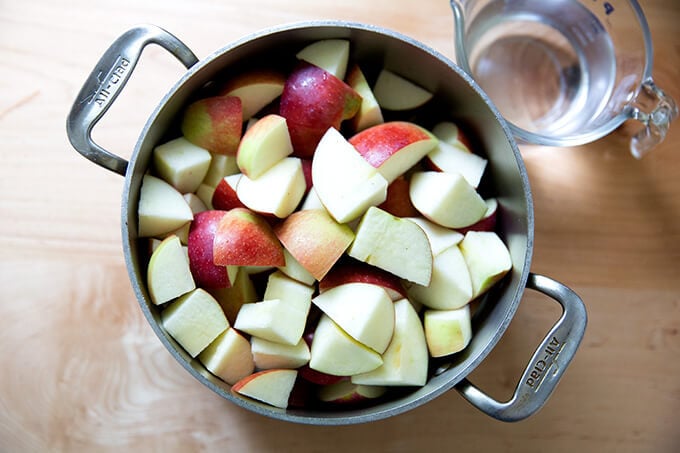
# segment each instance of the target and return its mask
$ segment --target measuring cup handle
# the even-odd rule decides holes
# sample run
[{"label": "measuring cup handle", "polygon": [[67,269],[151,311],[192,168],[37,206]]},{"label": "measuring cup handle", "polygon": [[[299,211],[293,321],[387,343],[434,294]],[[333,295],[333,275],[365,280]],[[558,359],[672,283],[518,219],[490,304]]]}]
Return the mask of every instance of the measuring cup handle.
[{"label": "measuring cup handle", "polygon": [[577,350],[585,331],[587,320],[585,305],[579,296],[568,287],[548,277],[531,273],[527,282],[527,287],[545,294],[561,305],[563,310],[562,315],[544,338],[537,348],[518,383],[512,398],[506,402],[499,402],[485,393],[465,378],[454,387],[466,400],[488,415],[505,422],[513,422],[523,420],[538,411],[545,403],[554,390]]},{"label": "measuring cup handle", "polygon": [[[643,123],[644,128],[632,137],[630,145],[630,149],[633,156],[639,159],[664,140],[671,122],[678,116],[678,107],[675,101],[655,84],[651,78],[642,84],[631,113],[631,118],[635,119]],[[651,102],[651,108],[647,109],[647,107]]]},{"label": "measuring cup handle", "polygon": [[77,151],[93,162],[107,169],[122,175],[126,174],[128,162],[124,159],[105,150],[92,140],[91,133],[94,126],[109,109],[127,82],[143,50],[148,44],[155,43],[166,49],[189,68],[199,61],[191,50],[172,34],[154,25],[140,25],[124,33],[113,43],[100,59],[89,76],[78,95],[67,118],[67,132],[70,142]]}]

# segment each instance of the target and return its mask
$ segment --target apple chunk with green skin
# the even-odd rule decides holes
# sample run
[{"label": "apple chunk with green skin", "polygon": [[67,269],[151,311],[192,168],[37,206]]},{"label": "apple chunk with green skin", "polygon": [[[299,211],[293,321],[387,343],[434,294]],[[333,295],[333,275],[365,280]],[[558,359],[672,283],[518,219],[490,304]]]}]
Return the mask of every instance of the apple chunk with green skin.
[{"label": "apple chunk with green skin", "polygon": [[477,297],[485,292],[508,273],[512,267],[512,262],[510,254],[506,246],[500,238],[495,232],[469,231],[465,235],[459,246],[468,268],[471,278],[473,293],[473,297]]},{"label": "apple chunk with green skin", "polygon": [[311,43],[297,53],[296,57],[321,68],[332,74],[339,79],[344,79],[346,72],[349,58],[350,48],[350,44],[348,40],[340,39],[326,39]]},{"label": "apple chunk with green skin", "polygon": [[332,288],[348,283],[367,283],[380,286],[386,291],[390,298],[394,301],[407,297],[407,293],[399,277],[382,269],[363,262],[348,258],[340,261],[334,266],[318,284],[319,292],[322,293]]},{"label": "apple chunk with green skin", "polygon": [[291,345],[297,345],[303,334],[309,309],[309,304],[306,310],[283,299],[272,299],[243,305],[240,309],[234,324],[235,328],[251,335],[275,342]]},{"label": "apple chunk with green skin", "polygon": [[432,357],[441,357],[462,351],[469,343],[472,337],[470,313],[469,304],[458,309],[450,310],[426,310],[423,316],[423,322],[425,334],[429,352]]},{"label": "apple chunk with green skin", "polygon": [[180,137],[155,147],[153,153],[153,161],[155,170],[159,176],[178,190],[182,194],[194,192],[204,179],[210,166],[211,158],[210,152],[190,142],[185,137]]},{"label": "apple chunk with green skin", "polygon": [[261,216],[245,208],[236,208],[229,211],[222,217],[215,233],[213,245],[213,261],[215,265],[262,266],[283,266],[285,262],[282,246],[269,225]]},{"label": "apple chunk with green skin", "polygon": [[395,325],[393,337],[387,349],[382,355],[383,365],[371,371],[351,376],[351,382],[355,384],[395,386],[399,385],[408,386],[421,386],[426,384],[429,362],[429,354],[422,324],[418,315],[408,299],[402,299],[394,303],[395,317]]},{"label": "apple chunk with green skin", "polygon": [[216,96],[198,100],[189,105],[184,113],[181,124],[181,130],[187,140],[214,153],[232,155],[236,154],[241,137],[243,117],[241,100],[234,96]]},{"label": "apple chunk with green skin", "polygon": [[274,232],[285,248],[297,261],[303,267],[317,280],[321,280],[347,249],[354,239],[354,234],[348,226],[337,222],[323,209],[296,211],[275,227]]},{"label": "apple chunk with green skin", "polygon": [[438,141],[434,135],[425,129],[411,122],[399,121],[393,121],[373,126],[360,132],[349,139],[350,144],[352,144],[363,158],[378,170],[386,180],[390,183],[411,168],[430,152],[437,147]]},{"label": "apple chunk with green skin", "polygon": [[380,105],[384,109],[396,111],[413,109],[421,106],[430,100],[433,96],[433,94],[411,81],[387,69],[383,69],[379,74],[373,89],[374,94]]},{"label": "apple chunk with green skin", "polygon": [[382,365],[383,360],[380,354],[355,340],[342,329],[324,313],[319,320],[312,340],[309,367],[314,370],[331,375],[340,376],[349,376],[373,370]]},{"label": "apple chunk with green skin", "polygon": [[438,309],[454,309],[462,307],[471,301],[473,293],[470,275],[466,263],[458,246],[455,245],[444,250],[434,257],[432,277],[430,284],[426,286],[418,285],[411,285],[408,289],[408,293],[411,299],[428,307]]},{"label": "apple chunk with green skin", "polygon": [[162,241],[155,249],[151,256],[147,269],[147,283],[151,299],[154,304],[159,305],[169,301],[191,291],[196,288],[195,282],[192,276],[186,254],[178,237],[172,234]]},{"label": "apple chunk with green skin", "polygon": [[305,62],[300,62],[287,78],[281,98],[279,114],[286,118],[295,156],[306,158],[312,157],[321,138],[329,128],[339,129],[343,120],[353,117],[360,108],[361,96],[342,80],[319,67]]},{"label": "apple chunk with green skin", "polygon": [[386,392],[386,387],[382,386],[375,386],[355,384],[347,380],[331,384],[325,385],[318,389],[317,395],[318,399],[325,403],[348,405],[355,405],[367,402],[383,396]]},{"label": "apple chunk with green skin", "polygon": [[285,81],[285,76],[278,72],[267,70],[254,70],[237,76],[231,79],[221,88],[220,93],[222,95],[238,97],[241,101],[242,105],[242,113],[243,121],[247,121],[282,94]]},{"label": "apple chunk with green skin", "polygon": [[198,358],[209,371],[227,383],[231,385],[253,373],[255,369],[255,365],[249,341],[236,330],[230,327],[216,338],[210,345],[199,354]]},{"label": "apple chunk with green skin", "polygon": [[356,259],[378,267],[407,280],[422,285],[428,285],[431,279],[433,259],[430,243],[423,229],[415,223],[409,220],[396,217],[376,207],[370,207],[362,218],[357,229],[355,238],[348,251],[348,255]]},{"label": "apple chunk with green skin", "polygon": [[147,174],[143,176],[138,207],[138,236],[143,237],[157,237],[175,231],[193,219],[193,214],[187,202],[179,191],[161,179]]},{"label": "apple chunk with green skin", "polygon": [[385,351],[392,337],[394,325],[394,310],[392,300],[384,289],[380,286],[367,283],[346,283],[327,290],[313,299],[312,302],[334,321],[341,328],[354,339],[381,354]]},{"label": "apple chunk with green skin", "polygon": [[286,218],[294,211],[304,196],[306,189],[306,185],[300,159],[295,157],[287,157],[280,160],[264,173],[254,180],[244,174],[239,181],[236,190],[239,200],[247,207],[256,212],[273,215],[279,218]]},{"label": "apple chunk with green skin", "polygon": [[257,121],[246,131],[241,140],[237,153],[237,164],[242,173],[252,179],[256,179],[288,155],[292,154],[293,150],[285,118],[275,114],[270,114]]},{"label": "apple chunk with green skin", "polygon": [[201,288],[197,288],[177,299],[161,312],[162,324],[166,331],[194,358],[230,326],[221,306],[211,295]]},{"label": "apple chunk with green skin", "polygon": [[362,98],[361,106],[358,112],[351,120],[354,131],[358,132],[370,127],[384,122],[382,111],[378,102],[375,97],[373,92],[368,83],[363,72],[359,66],[355,64],[350,69],[347,75],[346,81]]},{"label": "apple chunk with green skin", "polygon": [[268,369],[279,368],[296,369],[307,364],[310,358],[310,351],[306,342],[302,339],[295,345],[288,345],[270,341],[254,336],[251,339],[251,350],[255,365],[259,369]]},{"label": "apple chunk with green skin", "polygon": [[376,168],[366,161],[348,141],[336,129],[330,128],[324,135],[317,148],[312,163],[312,177],[316,194],[330,214],[340,223],[346,223],[359,217],[371,206],[379,205],[386,200],[388,182],[379,172]]},{"label": "apple chunk with green skin", "polygon": [[297,370],[285,369],[271,369],[257,372],[242,379],[233,385],[231,389],[232,392],[252,398],[278,408],[286,409],[288,406],[288,402],[297,377]]},{"label": "apple chunk with green skin", "polygon": [[451,173],[427,171],[427,172],[414,172],[411,177],[410,194],[411,200],[416,208],[423,216],[437,224],[450,228],[466,227],[480,220],[488,209],[484,200],[471,185],[467,182],[463,176],[457,173]]}]

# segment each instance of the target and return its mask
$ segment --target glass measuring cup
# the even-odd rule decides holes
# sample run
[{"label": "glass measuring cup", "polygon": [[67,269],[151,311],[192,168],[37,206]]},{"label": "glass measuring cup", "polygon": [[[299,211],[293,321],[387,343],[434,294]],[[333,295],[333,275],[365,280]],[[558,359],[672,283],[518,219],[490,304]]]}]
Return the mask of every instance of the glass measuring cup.
[{"label": "glass measuring cup", "polygon": [[664,139],[671,121],[679,114],[675,101],[654,84],[651,73],[653,52],[650,31],[640,5],[633,0],[450,0],[455,22],[455,45],[457,63],[475,79],[496,105],[520,143],[554,146],[575,146],[591,142],[608,134],[629,119],[639,120],[643,125],[633,136],[630,143],[631,154],[639,158]]}]

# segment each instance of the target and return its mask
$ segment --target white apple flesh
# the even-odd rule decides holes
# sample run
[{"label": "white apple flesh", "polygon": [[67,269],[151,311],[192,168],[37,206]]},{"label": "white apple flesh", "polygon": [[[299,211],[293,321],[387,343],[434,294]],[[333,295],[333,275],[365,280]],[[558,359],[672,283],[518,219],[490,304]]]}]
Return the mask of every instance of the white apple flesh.
[{"label": "white apple flesh", "polygon": [[288,402],[297,377],[297,370],[283,369],[271,369],[257,372],[246,377],[234,384],[231,388],[232,392],[252,398],[270,405],[276,407],[284,409],[288,407]]},{"label": "white apple flesh", "polygon": [[230,385],[234,384],[241,379],[253,373],[255,366],[253,357],[249,341],[237,331],[231,327],[222,333],[206,348],[199,354],[198,358],[209,371]]},{"label": "white apple flesh", "polygon": [[154,304],[159,305],[167,302],[191,291],[196,288],[186,253],[178,237],[171,235],[162,241],[155,249],[151,256],[147,269],[147,283],[151,299]]},{"label": "white apple flesh", "polygon": [[183,195],[168,183],[157,177],[148,174],[143,176],[138,209],[138,233],[140,237],[154,237],[166,234],[174,231],[193,219],[193,214]]},{"label": "white apple flesh", "polygon": [[472,334],[469,304],[460,308],[451,310],[425,310],[423,317],[423,322],[425,334],[429,352],[432,357],[442,357],[462,351],[471,342]]}]

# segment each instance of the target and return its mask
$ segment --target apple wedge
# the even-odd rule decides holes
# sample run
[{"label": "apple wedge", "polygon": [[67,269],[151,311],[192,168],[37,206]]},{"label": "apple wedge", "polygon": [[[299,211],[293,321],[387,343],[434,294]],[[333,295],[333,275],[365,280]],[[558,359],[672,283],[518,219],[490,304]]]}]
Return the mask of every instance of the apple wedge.
[{"label": "apple wedge", "polygon": [[392,121],[367,128],[350,138],[349,142],[359,153],[363,158],[379,171],[382,176],[390,183],[410,169],[424,157],[438,146],[438,141],[434,135],[425,129],[413,123],[404,121]]},{"label": "apple wedge", "polygon": [[387,293],[390,298],[394,301],[407,297],[407,293],[403,286],[399,277],[382,269],[363,262],[348,258],[339,261],[326,275],[318,284],[319,292],[322,293],[332,288],[348,283],[366,283],[376,285],[382,287]]},{"label": "apple wedge", "polygon": [[424,312],[423,319],[424,330],[429,352],[432,357],[441,357],[462,351],[471,341],[472,334],[469,304],[458,309],[450,310],[427,310]]},{"label": "apple wedge", "polygon": [[167,302],[193,290],[197,287],[192,276],[186,254],[178,237],[171,234],[156,247],[151,256],[147,269],[147,283],[151,299],[154,304],[159,305]]},{"label": "apple wedge", "polygon": [[477,297],[485,292],[508,273],[512,267],[512,262],[510,254],[506,246],[500,238],[495,232],[469,231],[465,235],[459,246],[468,268],[472,284],[473,297]]},{"label": "apple wedge", "polygon": [[239,182],[243,176],[240,172],[232,175],[226,176],[218,182],[213,192],[211,201],[213,209],[227,211],[239,207],[246,207],[239,198],[236,190]]},{"label": "apple wedge", "polygon": [[394,310],[392,300],[384,289],[380,286],[367,283],[356,282],[343,284],[327,290],[311,301],[336,323],[344,331],[357,341],[381,354],[385,351],[392,337],[394,326]]},{"label": "apple wedge", "polygon": [[346,78],[347,83],[361,96],[362,100],[360,108],[354,117],[350,120],[354,131],[358,132],[375,125],[383,123],[384,120],[380,106],[374,95],[372,90],[359,66],[355,64],[350,69]]},{"label": "apple wedge", "polygon": [[310,358],[310,350],[306,342],[302,339],[295,345],[288,345],[270,341],[258,337],[252,336],[250,346],[255,365],[259,370],[276,368],[285,369],[296,369],[307,364]]},{"label": "apple wedge", "polygon": [[475,223],[483,217],[487,209],[485,201],[460,173],[429,172],[414,172],[411,177],[410,194],[411,200],[418,211],[428,219],[439,225],[450,228],[465,227]]},{"label": "apple wedge", "polygon": [[309,367],[323,373],[339,376],[349,376],[373,370],[379,367],[384,362],[380,354],[355,340],[345,332],[327,315],[323,314],[319,320],[314,335],[311,347]]},{"label": "apple wedge", "polygon": [[214,254],[213,247],[215,235],[220,222],[227,211],[207,210],[196,214],[194,220],[190,226],[187,243],[187,250],[191,272],[198,286],[204,288],[222,288],[231,286],[237,269],[233,266],[215,265],[213,258]]},{"label": "apple wedge", "polygon": [[161,179],[147,174],[143,176],[138,207],[138,237],[157,237],[174,231],[193,219],[193,214],[187,202],[179,191]]},{"label": "apple wedge", "polygon": [[430,243],[433,256],[436,256],[448,248],[456,245],[462,241],[464,235],[457,230],[452,229],[441,226],[422,217],[408,217],[408,219],[419,225],[425,233]]},{"label": "apple wedge", "polygon": [[161,312],[161,321],[164,328],[186,351],[191,357],[195,357],[229,327],[229,323],[220,305],[211,295],[201,288],[197,288],[177,299]]},{"label": "apple wedge", "polygon": [[243,332],[274,342],[290,345],[296,345],[302,337],[306,322],[307,315],[309,311],[309,304],[306,310],[285,300],[279,299],[273,299],[254,303],[244,304],[239,311],[233,327]]},{"label": "apple wedge", "polygon": [[362,215],[368,208],[382,203],[386,199],[388,182],[379,172],[376,168],[366,161],[348,141],[335,128],[330,128],[322,137],[315,152],[312,163],[312,178],[314,182],[314,188],[319,198],[330,214],[340,223],[346,223]]},{"label": "apple wedge", "polygon": [[470,231],[495,231],[498,213],[498,202],[496,198],[490,198],[485,200],[487,207],[487,209],[483,217],[477,222],[467,227],[457,229],[462,235]]},{"label": "apple wedge", "polygon": [[182,118],[181,129],[187,140],[213,153],[235,155],[241,138],[243,117],[241,100],[234,96],[216,96],[197,100],[187,107]]},{"label": "apple wedge", "polygon": [[421,386],[426,384],[429,362],[429,354],[423,327],[419,317],[410,302],[406,299],[402,299],[394,303],[395,317],[395,325],[393,337],[387,349],[382,355],[383,364],[375,369],[361,374],[351,376],[351,382],[355,384],[395,386]]},{"label": "apple wedge", "polygon": [[266,288],[263,296],[265,300],[278,299],[285,301],[285,303],[293,305],[303,311],[308,313],[315,288],[300,282],[289,277],[282,272],[278,270],[273,272],[268,276]]},{"label": "apple wedge", "polygon": [[386,387],[382,386],[377,386],[354,384],[351,381],[345,380],[337,383],[326,385],[319,388],[317,395],[318,399],[325,403],[344,405],[357,405],[368,402],[382,396],[386,393]]},{"label": "apple wedge", "polygon": [[212,373],[227,383],[231,385],[253,373],[255,369],[255,365],[249,341],[236,330],[230,327],[222,333],[206,348],[198,355],[199,361]]},{"label": "apple wedge", "polygon": [[278,72],[267,70],[254,70],[239,75],[229,80],[220,90],[221,95],[238,97],[241,100],[243,121],[247,121],[265,107],[279,97],[282,93],[285,82],[285,76]]},{"label": "apple wedge", "polygon": [[280,160],[265,172],[255,179],[243,175],[239,181],[236,190],[239,200],[247,207],[254,211],[265,214],[270,214],[280,218],[287,218],[300,203],[306,191],[306,185],[300,159],[293,157],[287,157]]},{"label": "apple wedge", "polygon": [[385,109],[394,111],[409,110],[422,106],[432,98],[433,94],[420,86],[405,78],[387,69],[383,69],[379,74],[373,88],[373,92],[380,106]]},{"label": "apple wedge", "polygon": [[409,220],[396,217],[376,207],[370,207],[362,218],[358,226],[354,240],[348,251],[348,255],[356,259],[378,267],[407,280],[422,285],[428,285],[431,279],[433,258],[430,243],[423,229],[415,223]]},{"label": "apple wedge", "polygon": [[451,173],[460,173],[472,187],[478,187],[486,168],[487,160],[478,155],[440,141],[438,145],[426,155],[426,161],[429,167],[435,171],[441,171]]},{"label": "apple wedge", "polygon": [[284,251],[285,265],[277,268],[282,272],[289,277],[307,285],[312,286],[316,282],[316,278],[306,269],[302,266],[296,258],[284,247]]},{"label": "apple wedge", "polygon": [[213,249],[213,261],[215,265],[262,266],[281,266],[285,264],[283,249],[268,223],[259,215],[245,208],[234,208],[226,213],[221,219],[214,236]]},{"label": "apple wedge", "polygon": [[237,165],[242,173],[252,179],[259,177],[288,155],[292,154],[293,150],[285,118],[275,114],[270,114],[257,121],[244,133],[237,151]]},{"label": "apple wedge", "polygon": [[204,149],[193,144],[183,137],[179,137],[163,144],[156,146],[153,151],[153,164],[156,171],[159,176],[178,190],[182,194],[191,193],[195,191],[201,183],[206,175],[210,166],[211,158],[211,153]]},{"label": "apple wedge", "polygon": [[257,372],[242,379],[232,386],[231,391],[238,394],[252,398],[278,408],[286,409],[288,406],[288,402],[297,377],[297,370],[283,369],[271,369]]},{"label": "apple wedge", "polygon": [[354,238],[354,234],[348,226],[337,222],[323,209],[296,211],[289,216],[281,223],[274,227],[274,232],[285,248],[297,261],[303,267],[317,280],[321,280],[347,249]]},{"label": "apple wedge", "polygon": [[297,58],[305,61],[321,68],[332,74],[339,79],[344,79],[346,72],[349,58],[350,48],[350,44],[348,40],[342,39],[326,39],[314,42],[306,46],[296,54]]},{"label": "apple wedge", "polygon": [[469,136],[462,131],[456,123],[449,121],[443,121],[436,124],[432,129],[433,134],[441,141],[458,148],[463,151],[467,152],[471,152],[471,147],[472,145]]}]

